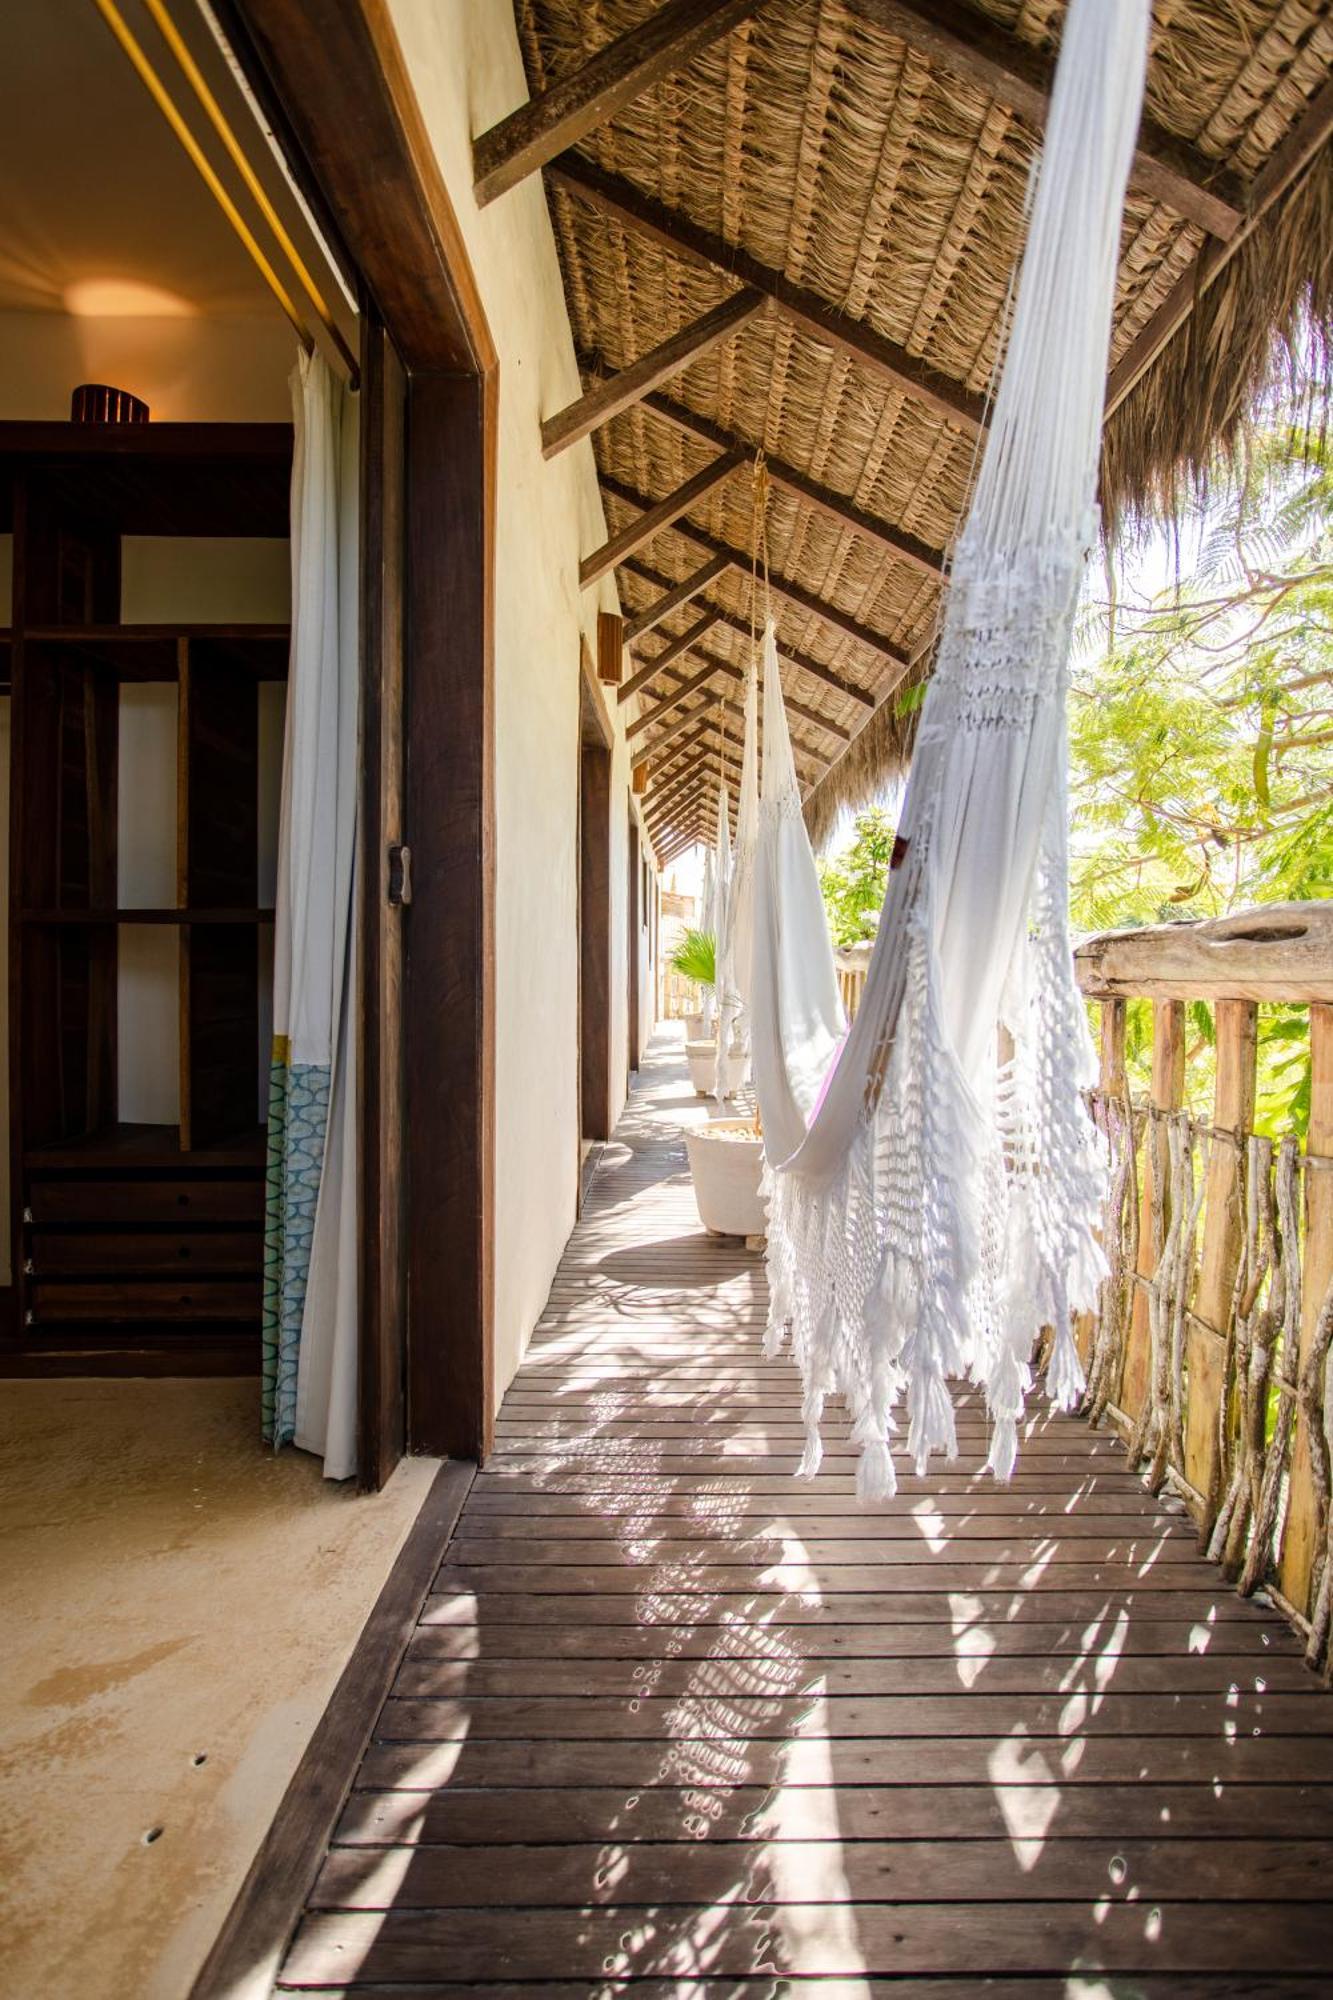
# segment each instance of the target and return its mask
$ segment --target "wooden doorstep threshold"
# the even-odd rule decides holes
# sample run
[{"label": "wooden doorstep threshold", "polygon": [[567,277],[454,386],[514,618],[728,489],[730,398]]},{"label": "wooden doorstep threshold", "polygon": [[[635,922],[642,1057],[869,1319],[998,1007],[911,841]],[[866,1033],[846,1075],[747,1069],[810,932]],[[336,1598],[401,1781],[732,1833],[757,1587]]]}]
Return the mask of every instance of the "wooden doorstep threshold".
[{"label": "wooden doorstep threshold", "polygon": [[268,2000],[381,1710],[454,1530],[477,1469],[471,1462],[450,1461],[441,1465],[388,1575],[215,1942],[190,1991],[190,2000]]}]

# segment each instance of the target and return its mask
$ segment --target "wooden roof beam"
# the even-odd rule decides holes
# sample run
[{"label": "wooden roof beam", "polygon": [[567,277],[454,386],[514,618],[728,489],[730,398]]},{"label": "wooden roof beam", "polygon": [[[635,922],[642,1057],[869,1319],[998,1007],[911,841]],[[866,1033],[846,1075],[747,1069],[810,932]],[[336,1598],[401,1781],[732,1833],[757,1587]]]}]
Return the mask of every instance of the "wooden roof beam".
[{"label": "wooden roof beam", "polygon": [[[784,688],[784,704],[789,714],[798,716],[843,742],[849,742],[852,732],[843,725],[827,717],[792,696]],[[730,679],[743,683],[745,676],[742,668],[724,660],[701,647],[696,647],[695,652],[700,661],[710,664],[715,672],[726,675]],[[735,707],[743,714],[743,704],[737,703]],[[794,736],[793,743],[801,743],[800,736]]]},{"label": "wooden roof beam", "polygon": [[[768,581],[772,590],[838,632],[877,653],[899,667],[907,665],[907,656],[885,637],[806,588],[796,580],[770,570]],[[749,566],[746,555],[681,517],[685,509],[676,509],[669,525],[715,555],[726,555],[734,566],[744,569]],[[799,663],[806,671],[871,709],[875,705],[876,695],[804,656]],[[647,505],[642,495],[605,473],[600,480],[605,490],[629,504],[642,507]],[[685,488],[679,488],[668,500],[672,507]]]},{"label": "wooden roof beam", "polygon": [[1333,134],[1333,83],[1332,79],[1316,95],[1255,178],[1251,189],[1250,204],[1243,226],[1224,243],[1207,241],[1113,369],[1108,380],[1105,414],[1107,418],[1126,400],[1163,350],[1189,318],[1197,304],[1278,199],[1286,193]]},{"label": "wooden roof beam", "polygon": [[635,501],[643,510],[635,520],[580,563],[580,583],[586,589],[664,529],[675,524],[680,517],[718,486],[744,463],[744,453],[729,452],[714,460],[664,498],[654,503],[639,498]]},{"label": "wooden roof beam", "polygon": [[564,152],[547,167],[548,176],[573,193],[685,261],[724,274],[765,295],[808,334],[848,355],[969,432],[977,432],[984,423],[984,399],[891,341],[864,322],[849,317],[825,299],[720,237],[699,227],[685,215],[658,202],[622,176],[610,175],[575,153]]},{"label": "wooden roof beam", "polygon": [[541,425],[543,456],[549,460],[636,403],[681,372],[765,308],[767,302],[759,291],[745,290],[730,297],[656,346],[634,363],[599,380],[587,392]]},{"label": "wooden roof beam", "polygon": [[539,169],[564,148],[573,145],[660,79],[687,64],[696,54],[752,14],[761,0],[666,0],[640,24],[607,44],[576,72],[519,107],[479,136],[473,147],[474,193],[482,207]]},{"label": "wooden roof beam", "polygon": [[[964,0],[847,0],[852,11],[909,44],[939,68],[980,87],[1038,131],[1045,130],[1055,62],[982,15]],[[1241,224],[1246,203],[1244,192],[1220,164],[1146,118],[1142,118],[1129,184],[1221,239],[1230,238]]]},{"label": "wooden roof beam", "polygon": [[[851,686],[804,652],[778,642],[779,658],[799,670],[868,706],[867,713],[873,707],[877,697]],[[749,622],[709,600],[704,601],[708,609],[716,611],[720,622],[748,641],[751,636]],[[672,580],[640,560],[630,560],[624,566],[634,575],[660,589],[670,586]],[[617,489],[617,483],[605,477],[602,482],[614,493]],[[797,713],[803,712],[788,695],[787,706]],[[806,719],[816,720],[815,711],[809,711]],[[724,567],[733,567],[729,558]],[[693,535],[693,529],[681,531]],[[748,570],[748,560],[743,566]]]},{"label": "wooden roof beam", "polygon": [[[764,461],[771,483],[843,527],[879,544],[887,553],[937,580],[944,569],[945,553],[858,507],[855,502],[807,477],[796,468],[765,452]],[[753,458],[760,447],[673,399],[658,393],[645,396],[643,406],[680,429],[722,449],[740,449]]]},{"label": "wooden roof beam", "polygon": [[[681,582],[666,589],[656,601],[626,620],[624,636],[626,644],[630,645],[729,570],[731,566],[727,557],[714,557]],[[623,691],[619,699],[626,699]]]},{"label": "wooden roof beam", "polygon": [[691,650],[703,636],[719,622],[720,614],[710,607],[684,632],[671,640],[618,690],[618,701],[622,703],[638,692],[669,667],[683,654]]},{"label": "wooden roof beam", "polygon": [[654,706],[641,713],[626,731],[626,743],[633,743],[643,732],[676,708],[693,693],[706,687],[716,674],[718,668],[713,664],[708,664],[683,680]]},{"label": "wooden roof beam", "polygon": [[659,819],[663,811],[675,802],[683,787],[705,763],[705,753],[700,749],[685,753],[685,761],[678,766],[646,795],[644,803],[645,820]]}]

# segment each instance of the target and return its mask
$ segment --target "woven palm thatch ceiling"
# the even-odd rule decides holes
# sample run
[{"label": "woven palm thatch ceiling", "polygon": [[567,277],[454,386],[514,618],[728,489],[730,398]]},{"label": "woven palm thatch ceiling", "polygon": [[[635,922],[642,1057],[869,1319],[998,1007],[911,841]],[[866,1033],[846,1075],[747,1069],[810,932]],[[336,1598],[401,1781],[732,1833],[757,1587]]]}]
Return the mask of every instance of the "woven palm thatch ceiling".
[{"label": "woven palm thatch ceiling", "polygon": [[[592,436],[611,539],[584,562],[585,582],[615,568],[631,648],[625,696],[659,857],[707,830],[719,777],[738,772],[740,686],[749,655],[755,452],[766,455],[772,600],[811,830],[872,793],[903,757],[912,707],[903,692],[928,669],[947,556],[971,487],[1063,13],[1060,0],[516,0],[531,102],[477,141],[478,193],[487,200],[542,166],[588,395],[543,425],[548,454]],[[1303,312],[1324,332],[1333,318],[1333,0],[1157,0],[1143,128],[1125,215],[1102,485],[1104,507],[1159,505],[1225,442]]]}]

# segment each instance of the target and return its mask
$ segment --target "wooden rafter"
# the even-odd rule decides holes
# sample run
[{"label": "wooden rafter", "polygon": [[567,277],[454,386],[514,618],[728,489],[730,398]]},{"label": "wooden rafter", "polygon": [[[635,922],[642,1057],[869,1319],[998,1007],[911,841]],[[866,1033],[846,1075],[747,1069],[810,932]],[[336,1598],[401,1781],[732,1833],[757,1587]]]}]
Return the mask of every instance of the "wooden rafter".
[{"label": "wooden rafter", "polygon": [[644,746],[641,754],[643,761],[651,761],[660,755],[664,749],[698,724],[701,720],[699,709],[694,709],[679,719],[660,736],[651,743]]},{"label": "wooden rafter", "polygon": [[622,703],[632,695],[639,692],[685,653],[693,649],[701,638],[719,622],[719,614],[710,607],[681,634],[674,638],[656,655],[645,663],[618,691],[618,700]]},{"label": "wooden rafter", "polygon": [[[875,704],[876,697],[838,675],[804,652],[778,642],[779,657],[794,667],[864,705],[868,714]],[[751,638],[750,627],[746,620],[706,599],[707,608],[718,612],[719,622],[747,641]],[[635,560],[624,565],[630,573],[659,588],[668,587],[671,580],[641,561]],[[622,490],[614,480],[603,475],[602,483],[612,494]],[[732,557],[728,556],[725,567],[733,567]],[[683,529],[683,533],[693,536],[693,529]],[[749,568],[748,558],[742,567]]]},{"label": "wooden rafter", "polygon": [[[798,580],[771,570],[768,579],[770,589],[831,628],[900,667],[905,665],[907,656],[890,640],[802,585]],[[745,570],[750,565],[747,556],[693,523],[682,520],[685,509],[674,506],[684,488],[680,488],[661,505],[671,505],[674,510],[670,523],[677,531],[716,556],[726,556],[734,566]],[[867,706],[874,707],[876,696],[818,663],[799,662],[820,679]],[[645,509],[650,503],[622,482],[603,473],[600,481],[604,489],[628,504]]]},{"label": "wooden rafter", "polygon": [[[784,704],[789,714],[798,716],[843,742],[849,741],[852,731],[794,697],[784,689]],[[738,682],[744,682],[744,669],[713,654],[706,648],[696,645],[695,652],[699,660],[710,665],[714,671]]]},{"label": "wooden rafter", "polygon": [[[934,65],[980,87],[1039,131],[1045,129],[1055,62],[986,18],[964,0],[847,0],[852,10],[915,48]],[[1228,239],[1241,224],[1247,200],[1233,177],[1212,160],[1145,117],[1141,122],[1129,184],[1219,238]]]},{"label": "wooden rafter", "polygon": [[664,498],[656,502],[638,501],[643,511],[627,527],[611,537],[580,564],[581,586],[588,587],[664,529],[673,525],[694,505],[717,487],[745,461],[742,453],[730,451],[713,461]]},{"label": "wooden rafter", "polygon": [[716,674],[716,668],[710,663],[687,677],[653,706],[640,714],[626,731],[626,743],[633,743],[646,730],[677,708],[694,693],[706,687]]},{"label": "wooden rafter", "polygon": [[541,425],[543,456],[549,459],[589,434],[683,371],[721,341],[729,337],[766,307],[762,293],[749,290],[737,293],[676,332],[633,363],[597,381],[591,389]]},{"label": "wooden rafter", "polygon": [[820,341],[846,353],[955,424],[973,433],[984,423],[983,400],[964,385],[934,369],[863,322],[847,316],[828,301],[742,250],[650,197],[625,178],[604,172],[577,154],[563,153],[547,167],[548,175],[577,196],[608,213],[686,262],[730,276],[771,298],[787,316]]},{"label": "wooden rafter", "polygon": [[1105,413],[1108,418],[1132,392],[1165,347],[1187,321],[1201,299],[1275,203],[1286,193],[1333,134],[1333,79],[1320,90],[1254,180],[1245,222],[1226,243],[1207,241],[1109,375]]},{"label": "wooden rafter", "polygon": [[[789,715],[796,715],[845,744],[853,734],[848,728],[805,704],[784,689],[784,703]],[[714,674],[734,683],[744,683],[744,669],[696,643],[692,649],[700,662]],[[813,745],[809,744],[796,732],[792,742],[808,750],[811,757],[826,762],[828,758]],[[680,686],[686,676],[671,672],[663,657],[662,670],[676,687]],[[743,717],[743,702],[727,700],[727,708]],[[658,670],[654,664],[650,672],[655,675]]]},{"label": "wooden rafter", "polygon": [[[899,529],[858,507],[856,503],[802,474],[798,469],[764,452],[764,461],[771,483],[843,527],[879,544],[888,554],[905,561],[924,574],[938,579],[944,567],[944,554],[905,530]],[[679,429],[722,449],[739,449],[752,458],[760,447],[666,395],[650,394],[644,398],[644,406]]]},{"label": "wooden rafter", "polygon": [[627,618],[625,628],[626,644],[630,645],[677,609],[727,572],[731,566],[727,557],[713,557],[680,583],[667,588],[661,596],[642,611]]},{"label": "wooden rafter", "polygon": [[752,14],[761,0],[666,0],[647,19],[605,46],[575,73],[513,111],[477,138],[473,151],[475,197],[484,206],[547,163],[559,151],[574,144],[659,79],[688,63],[694,55]]}]

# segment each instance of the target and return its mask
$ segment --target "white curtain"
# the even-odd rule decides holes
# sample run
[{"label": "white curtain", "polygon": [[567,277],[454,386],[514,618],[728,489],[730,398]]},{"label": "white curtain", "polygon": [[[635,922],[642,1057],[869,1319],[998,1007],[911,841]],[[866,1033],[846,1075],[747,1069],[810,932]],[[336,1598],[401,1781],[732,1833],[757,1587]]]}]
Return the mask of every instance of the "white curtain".
[{"label": "white curtain", "polygon": [[[1049,1387],[1064,1402],[1082,1387],[1069,1314],[1093,1303],[1101,1262],[1094,1235],[1101,1179],[1080,1087],[1092,1074],[1092,1053],[1068,943],[1064,719],[1069,638],[1083,570],[1096,538],[1095,479],[1125,185],[1140,113],[1149,20],[1149,0],[1072,0],[1067,15],[1006,360],[971,512],[957,547],[936,668],[928,689],[900,827],[906,857],[892,876],[861,1005],[811,1126],[773,1177],[769,1227],[772,1350],[789,1334],[805,1378],[806,1471],[817,1467],[825,1396],[842,1393],[862,1455],[857,1488],[867,1498],[893,1491],[892,1409],[905,1391],[911,1452],[922,1469],[932,1449],[957,1450],[949,1381],[963,1375],[983,1385],[992,1419],[991,1468],[1002,1477],[1012,1470],[1034,1339],[1044,1324],[1056,1331]],[[1000,1028],[1013,1037],[1013,1060],[999,1060]]]},{"label": "white curtain", "polygon": [[832,946],[814,858],[805,826],[782,691],[773,622],[767,621],[764,633],[763,777],[754,876],[750,1026],[754,1084],[769,1162],[787,1160],[799,1147],[845,1029]]},{"label": "white curtain", "polygon": [[[752,659],[746,687],[742,773],[735,844],[731,854],[729,888],[719,936],[717,962],[719,1004],[716,1097],[723,1104],[739,1087],[747,1037],[752,963],[754,870],[758,831],[758,720],[757,673]],[[739,1058],[731,1053],[737,1044],[741,1052]]]},{"label": "white curtain", "polygon": [[358,404],[319,356],[301,356],[292,379],[295,434],[291,519],[292,618],[276,901],[273,1058],[270,1079],[264,1321],[264,1428],[274,1445],[291,1442],[323,1456],[326,1476],[345,1479],[356,1471],[358,1168],[356,1143],[354,865],[357,795],[359,490]]}]

